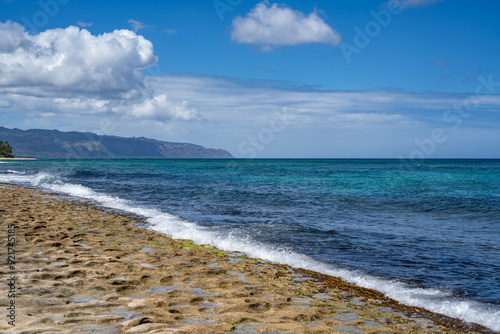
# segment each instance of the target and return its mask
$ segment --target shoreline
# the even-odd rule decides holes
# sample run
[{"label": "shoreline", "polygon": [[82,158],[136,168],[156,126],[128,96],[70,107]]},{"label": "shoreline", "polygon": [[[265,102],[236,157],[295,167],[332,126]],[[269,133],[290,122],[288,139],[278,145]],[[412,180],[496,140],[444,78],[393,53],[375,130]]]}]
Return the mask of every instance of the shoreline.
[{"label": "shoreline", "polygon": [[0,161],[19,161],[34,160],[38,160],[35,158],[0,158]]},{"label": "shoreline", "polygon": [[[358,287],[331,276],[247,257],[241,253],[228,253],[207,245],[195,245],[189,240],[174,240],[167,236],[144,228],[144,221],[135,217],[101,209],[85,202],[75,202],[35,190],[7,184],[0,184],[0,222],[5,233],[2,239],[2,276],[9,277],[16,276],[17,295],[7,299],[8,283],[3,283],[0,304],[3,310],[15,301],[15,328],[8,324],[5,317],[1,320],[0,329],[13,331],[34,330],[48,330],[69,333],[78,330],[103,330],[107,333],[206,333],[280,331],[298,333],[426,333],[430,332],[453,333],[495,333],[480,325],[470,324],[416,307],[406,306],[383,296],[381,292]],[[9,224],[14,224],[16,260],[12,271],[7,264],[7,233]]]}]

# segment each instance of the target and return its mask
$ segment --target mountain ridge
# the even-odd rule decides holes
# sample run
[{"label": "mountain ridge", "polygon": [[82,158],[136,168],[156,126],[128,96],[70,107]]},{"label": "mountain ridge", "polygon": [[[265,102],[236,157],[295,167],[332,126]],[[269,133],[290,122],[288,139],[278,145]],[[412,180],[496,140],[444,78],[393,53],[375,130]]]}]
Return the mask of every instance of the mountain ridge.
[{"label": "mountain ridge", "polygon": [[232,154],[222,149],[206,148],[200,145],[162,141],[143,137],[135,137],[131,138],[108,135],[100,135],[90,132],[79,132],[75,131],[67,132],[56,130],[32,129],[28,130],[10,129],[0,126],[0,140],[8,141],[13,149],[13,153],[16,157],[51,158],[233,158]]}]

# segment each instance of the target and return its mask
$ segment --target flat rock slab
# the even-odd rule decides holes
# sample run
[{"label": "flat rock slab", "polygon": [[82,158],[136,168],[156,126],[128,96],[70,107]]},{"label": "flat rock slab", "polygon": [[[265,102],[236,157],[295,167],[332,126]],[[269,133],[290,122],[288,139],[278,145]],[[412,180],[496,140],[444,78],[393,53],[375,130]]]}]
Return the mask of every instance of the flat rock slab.
[{"label": "flat rock slab", "polygon": [[297,306],[292,306],[288,308],[290,309],[309,309],[312,307],[309,305],[299,305]]},{"label": "flat rock slab", "polygon": [[185,324],[189,324],[206,325],[214,325],[218,324],[218,322],[209,320],[197,319],[187,319],[180,321]]},{"label": "flat rock slab", "polygon": [[374,309],[377,311],[384,312],[392,314],[396,313],[395,312],[392,308],[382,307],[381,307]]},{"label": "flat rock slab", "polygon": [[[118,327],[116,326],[101,327],[99,326],[77,326],[79,327],[74,327],[70,330],[76,333],[82,333],[101,334],[114,334],[118,333]],[[45,334],[50,334],[46,332],[45,332]]]},{"label": "flat rock slab", "polygon": [[363,324],[364,327],[372,328],[381,327],[385,327],[385,325],[383,325],[377,322],[371,321],[365,321]]},{"label": "flat rock slab", "polygon": [[350,300],[350,303],[357,306],[363,306],[366,304],[363,302],[363,298],[354,298]]},{"label": "flat rock slab", "polygon": [[342,333],[357,334],[363,334],[363,330],[360,329],[354,326],[335,326],[337,327],[332,327],[337,331]]},{"label": "flat rock slab", "polygon": [[246,324],[244,325],[238,325],[234,327],[236,328],[233,333],[234,334],[252,334],[259,333],[253,329],[256,329],[254,328],[265,326],[265,324]]},{"label": "flat rock slab", "polygon": [[312,300],[311,298],[291,298],[291,299],[294,303],[298,303],[311,304]]},{"label": "flat rock slab", "polygon": [[325,319],[325,320],[330,321],[332,320],[344,322],[351,322],[356,321],[360,319],[357,313],[343,313],[333,317]]},{"label": "flat rock slab", "polygon": [[72,296],[74,297],[70,297],[75,300],[75,303],[84,303],[96,301],[100,299],[102,297],[100,296]]},{"label": "flat rock slab", "polygon": [[319,323],[315,323],[307,324],[307,326],[314,328],[314,327],[323,326],[327,324],[323,322],[317,322]]},{"label": "flat rock slab", "polygon": [[318,293],[313,296],[315,298],[320,298],[329,300],[333,299],[332,297],[325,293]]}]

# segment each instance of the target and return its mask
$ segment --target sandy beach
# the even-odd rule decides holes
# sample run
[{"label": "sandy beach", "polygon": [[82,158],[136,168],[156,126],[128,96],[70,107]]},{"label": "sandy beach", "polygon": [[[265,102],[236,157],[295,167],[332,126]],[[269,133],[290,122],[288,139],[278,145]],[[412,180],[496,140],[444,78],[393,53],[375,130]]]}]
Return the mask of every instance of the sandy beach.
[{"label": "sandy beach", "polygon": [[377,291],[360,288],[333,277],[247,257],[241,253],[228,253],[207,245],[195,245],[189,240],[174,240],[169,237],[147,229],[147,224],[138,217],[127,216],[95,207],[88,203],[70,201],[55,195],[0,183],[1,265],[1,308],[0,333],[275,333],[494,333],[482,326],[466,323],[417,308],[402,305],[385,297]]},{"label": "sandy beach", "polygon": [[36,158],[0,158],[0,163],[4,162],[15,161],[23,161],[36,160]]}]

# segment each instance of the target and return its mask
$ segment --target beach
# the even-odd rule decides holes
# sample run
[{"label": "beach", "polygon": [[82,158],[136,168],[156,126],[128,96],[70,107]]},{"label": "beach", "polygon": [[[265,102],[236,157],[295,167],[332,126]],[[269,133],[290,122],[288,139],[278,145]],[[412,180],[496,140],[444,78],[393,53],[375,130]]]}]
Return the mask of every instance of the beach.
[{"label": "beach", "polygon": [[207,245],[195,245],[191,240],[175,240],[166,235],[147,229],[147,223],[140,218],[105,210],[84,202],[73,202],[55,195],[2,183],[0,190],[0,220],[3,232],[1,259],[2,282],[0,304],[2,311],[0,330],[6,333],[255,333],[263,332],[326,333],[494,333],[482,326],[466,323],[418,308],[406,306],[385,297],[379,292],[354,286],[334,277],[248,257],[241,253],[228,253]]},{"label": "beach", "polygon": [[17,161],[23,161],[36,160],[36,158],[0,158],[0,162]]}]

